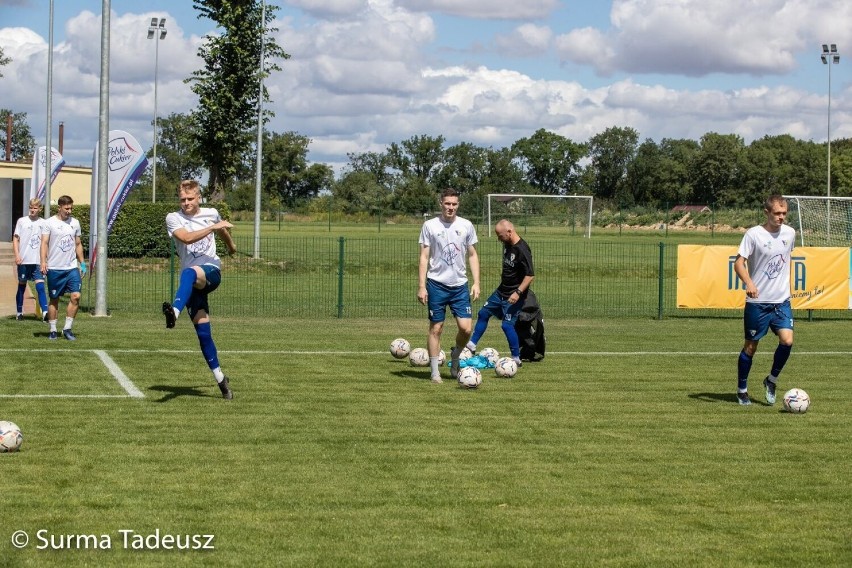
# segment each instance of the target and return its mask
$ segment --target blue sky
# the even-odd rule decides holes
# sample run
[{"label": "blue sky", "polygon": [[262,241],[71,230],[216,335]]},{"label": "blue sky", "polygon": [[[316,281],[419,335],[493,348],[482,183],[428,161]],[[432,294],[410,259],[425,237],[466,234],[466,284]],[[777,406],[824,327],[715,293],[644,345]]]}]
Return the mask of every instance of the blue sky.
[{"label": "blue sky", "polygon": [[[737,133],[747,142],[766,135],[789,134],[801,139],[826,140],[829,69],[819,61],[820,43],[833,42],[850,53],[832,68],[832,138],[852,137],[849,64],[852,60],[852,3],[841,0],[616,0],[609,1],[497,0],[278,0],[277,42],[292,56],[268,82],[276,115],[269,127],[276,132],[295,131],[312,139],[309,158],[342,169],[348,152],[383,151],[388,144],[421,135],[444,136],[448,145],[465,142],[500,148],[543,128],[581,142],[611,126],[634,127],[643,139],[698,138],[706,132]],[[111,0],[110,128],[131,131],[144,146],[152,143],[154,43],[145,37],[152,16],[167,17],[168,36],[159,43],[158,116],[191,111],[196,100],[182,80],[201,65],[194,55],[203,35],[215,31],[211,22],[198,18],[190,0]],[[56,0],[54,4],[54,142],[57,122],[65,122],[65,155],[68,163],[89,165],[97,132],[101,0]],[[12,60],[0,79],[0,107],[26,113],[38,142],[44,144],[49,0],[0,0],[0,45]]]}]

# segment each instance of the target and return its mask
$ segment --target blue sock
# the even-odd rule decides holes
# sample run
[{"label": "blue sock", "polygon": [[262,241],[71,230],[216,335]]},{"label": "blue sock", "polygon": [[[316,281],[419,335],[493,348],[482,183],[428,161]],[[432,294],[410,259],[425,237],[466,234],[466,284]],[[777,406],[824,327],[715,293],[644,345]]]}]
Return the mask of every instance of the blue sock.
[{"label": "blue sock", "polygon": [[26,283],[22,284],[19,283],[16,295],[16,307],[18,313],[22,313],[23,307],[23,303],[24,295],[26,287]]},{"label": "blue sock", "polygon": [[211,325],[208,321],[207,323],[195,324],[195,327],[202,353],[210,369],[212,370],[220,367],[216,348],[212,336]]},{"label": "blue sock", "polygon": [[474,329],[472,336],[470,341],[474,344],[477,344],[479,340],[484,334],[486,330],[488,325],[488,321],[490,317],[490,313],[484,313],[480,310]]},{"label": "blue sock", "polygon": [[183,310],[192,293],[197,276],[196,271],[192,268],[187,268],[182,271],[180,277],[179,284],[174,301],[171,305],[179,311]]},{"label": "blue sock", "polygon": [[743,350],[739,355],[738,364],[738,390],[744,393],[747,389],[748,376],[752,365],[753,357],[748,356]]},{"label": "blue sock", "polygon": [[520,356],[520,347],[519,338],[513,323],[509,321],[503,320],[501,327],[508,341],[512,357],[516,358]]},{"label": "blue sock", "polygon": [[45,286],[44,282],[36,282],[36,288],[39,304],[43,313],[46,313],[48,308],[48,303],[47,299]]},{"label": "blue sock", "polygon": [[771,371],[771,375],[777,378],[780,374],[790,355],[792,349],[792,345],[787,345],[779,344],[775,350],[773,364]]}]

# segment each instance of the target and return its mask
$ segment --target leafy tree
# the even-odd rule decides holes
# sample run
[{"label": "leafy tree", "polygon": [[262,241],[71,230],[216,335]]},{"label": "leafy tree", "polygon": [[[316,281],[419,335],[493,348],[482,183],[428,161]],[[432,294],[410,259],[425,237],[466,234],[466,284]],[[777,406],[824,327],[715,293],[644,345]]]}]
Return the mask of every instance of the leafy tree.
[{"label": "leafy tree", "polygon": [[263,191],[280,199],[282,203],[292,206],[298,201],[315,197],[320,191],[330,189],[334,178],[332,169],[328,165],[315,163],[308,166],[307,156],[310,139],[294,132],[287,132],[282,134],[272,133],[264,133],[263,152]]},{"label": "leafy tree", "polygon": [[554,195],[575,193],[579,186],[580,172],[579,162],[584,157],[586,150],[584,145],[575,143],[566,138],[540,128],[531,137],[518,140],[512,145],[512,150],[519,161],[526,182],[542,194]]},{"label": "leafy tree", "polygon": [[31,161],[35,152],[36,144],[29,127],[26,112],[14,113],[8,109],[0,109],[0,146],[5,153],[6,137],[6,127],[9,115],[12,115],[11,147],[11,160],[20,162]]},{"label": "leafy tree", "polygon": [[351,172],[356,173],[367,173],[373,176],[376,183],[388,192],[393,190],[396,176],[391,171],[391,161],[387,153],[367,152],[362,153],[348,153],[347,155],[349,162],[347,169]]},{"label": "leafy tree", "polygon": [[422,135],[412,137],[398,144],[392,143],[387,152],[391,166],[397,169],[404,176],[414,176],[424,181],[430,181],[434,172],[441,166],[444,159],[443,145],[445,140],[443,136],[433,137]]},{"label": "leafy tree", "polygon": [[693,163],[692,175],[695,191],[694,196],[699,203],[708,204],[714,203],[726,206],[740,206],[745,204],[748,200],[743,189],[745,147],[741,137],[734,134],[724,135],[716,133],[707,133],[701,139],[700,148]]},{"label": "leafy tree", "polygon": [[[203,161],[200,151],[197,125],[189,114],[172,113],[167,117],[158,119],[157,170],[157,199],[168,201],[177,200],[177,188],[183,179],[199,179],[204,169]],[[152,186],[152,168],[148,168],[131,194],[137,199],[150,195]],[[153,146],[147,153],[149,160],[153,160]]]},{"label": "leafy tree", "polygon": [[444,163],[433,176],[435,186],[442,189],[448,187],[452,187],[458,190],[461,195],[469,194],[481,186],[486,173],[487,155],[487,150],[469,143],[464,142],[446,149],[444,153]]},{"label": "leafy tree", "polygon": [[[281,70],[274,60],[290,58],[270,34],[278,29],[270,26],[275,17],[276,6],[267,5],[264,19],[261,4],[256,0],[194,0],[193,5],[201,15],[214,21],[222,30],[221,35],[208,35],[198,52],[204,63],[204,69],[195,71],[187,81],[192,84],[192,90],[199,98],[199,106],[192,116],[198,126],[200,153],[209,171],[208,187],[212,195],[217,196],[239,175],[250,152],[257,122],[260,81],[274,71]],[[263,71],[259,70],[262,50],[264,56]],[[264,87],[263,100],[268,101],[268,93]],[[266,109],[264,123],[272,113]]]},{"label": "leafy tree", "polygon": [[[0,68],[1,68],[11,62],[11,58],[5,56],[3,50],[2,46],[0,46]],[[3,76],[2,72],[0,72],[0,78],[4,77]]]},{"label": "leafy tree", "polygon": [[360,171],[354,171],[346,174],[334,183],[331,190],[336,204],[341,211],[351,214],[366,211],[370,212],[377,208],[385,207],[388,194],[384,187],[377,183],[375,177],[370,172]]},{"label": "leafy tree", "polygon": [[486,152],[486,163],[484,175],[482,182],[482,191],[483,197],[489,193],[537,193],[524,179],[524,173],[520,166],[513,150],[509,148],[503,148],[496,150],[489,148]]},{"label": "leafy tree", "polygon": [[416,175],[403,178],[398,189],[392,196],[392,204],[395,209],[409,213],[419,215],[428,214],[438,210],[438,192],[434,186]]},{"label": "leafy tree", "polygon": [[628,169],[636,153],[639,135],[637,131],[631,128],[611,127],[589,139],[588,152],[591,162],[590,167],[593,173],[593,196],[605,198],[614,198],[621,204],[631,204],[634,197],[627,183],[627,177]]}]

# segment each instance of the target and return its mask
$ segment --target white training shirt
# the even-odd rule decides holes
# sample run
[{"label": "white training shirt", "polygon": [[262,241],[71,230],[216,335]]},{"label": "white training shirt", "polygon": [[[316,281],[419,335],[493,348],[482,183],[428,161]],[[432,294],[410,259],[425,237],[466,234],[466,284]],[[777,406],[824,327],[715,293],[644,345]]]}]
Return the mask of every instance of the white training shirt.
[{"label": "white training shirt", "polygon": [[[187,245],[175,238],[175,244],[181,263],[181,270],[191,267],[212,264],[221,269],[221,262],[216,250],[215,234],[211,233],[199,241]],[[170,238],[177,229],[184,228],[190,233],[221,221],[220,213],[214,208],[202,208],[192,217],[186,215],[181,211],[170,213],[166,216],[166,228]]]},{"label": "white training shirt", "polygon": [[746,232],[739,247],[738,254],[747,260],[749,275],[758,291],[758,298],[746,297],[746,303],[781,303],[791,298],[790,281],[791,253],[795,245],[795,230],[787,225],[782,225],[778,232],[770,233],[762,225],[753,227]]},{"label": "white training shirt", "polygon": [[478,240],[473,224],[466,219],[457,216],[452,223],[447,223],[439,216],[426,221],[422,226],[419,243],[430,247],[429,264],[426,277],[447,286],[454,287],[467,283],[466,266],[466,259],[468,247],[476,244]]},{"label": "white training shirt", "polygon": [[42,237],[42,228],[45,220],[39,216],[36,220],[32,220],[29,216],[25,216],[18,219],[13,234],[19,238],[18,249],[24,265],[40,265],[40,249]]},{"label": "white training shirt", "polygon": [[81,236],[81,227],[79,221],[72,216],[65,221],[61,220],[57,214],[44,221],[42,228],[42,239],[48,239],[47,269],[52,270],[66,270],[78,268],[76,252],[76,239]]}]

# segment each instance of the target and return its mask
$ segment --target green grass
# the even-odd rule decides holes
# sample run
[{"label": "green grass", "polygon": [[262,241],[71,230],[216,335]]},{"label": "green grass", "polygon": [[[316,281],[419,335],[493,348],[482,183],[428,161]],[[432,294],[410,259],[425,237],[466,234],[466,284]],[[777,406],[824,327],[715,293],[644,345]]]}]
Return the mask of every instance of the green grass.
[{"label": "green grass", "polygon": [[[734,401],[736,355],[742,342],[739,320],[548,321],[548,354],[542,363],[526,363],[514,380],[487,377],[478,391],[429,384],[427,371],[388,356],[387,345],[397,335],[424,344],[426,321],[249,319],[217,318],[213,326],[223,366],[231,378],[236,400],[223,401],[197,350],[197,342],[185,318],[167,332],[159,318],[115,316],[109,319],[80,316],[74,324],[79,341],[48,343],[42,323],[1,321],[0,418],[18,422],[26,437],[22,452],[0,456],[4,487],[1,566],[193,566],[413,566],[845,566],[852,563],[852,493],[849,482],[852,451],[852,403],[848,394],[848,323],[803,321],[780,388],[803,387],[814,400],[807,415],[790,415],[762,404],[760,382],[770,363],[774,342],[767,337],[756,357],[752,377],[753,407],[741,408]],[[121,529],[147,534],[215,534],[215,551],[124,550]],[[38,529],[53,535],[109,534],[111,550],[36,550]],[[146,397],[116,397],[124,392],[92,350],[103,350]],[[494,322],[481,343],[505,351],[505,340]],[[31,533],[31,545],[21,551],[11,546],[11,534],[18,529]],[[59,398],[63,395],[108,395],[112,398]]]}]

